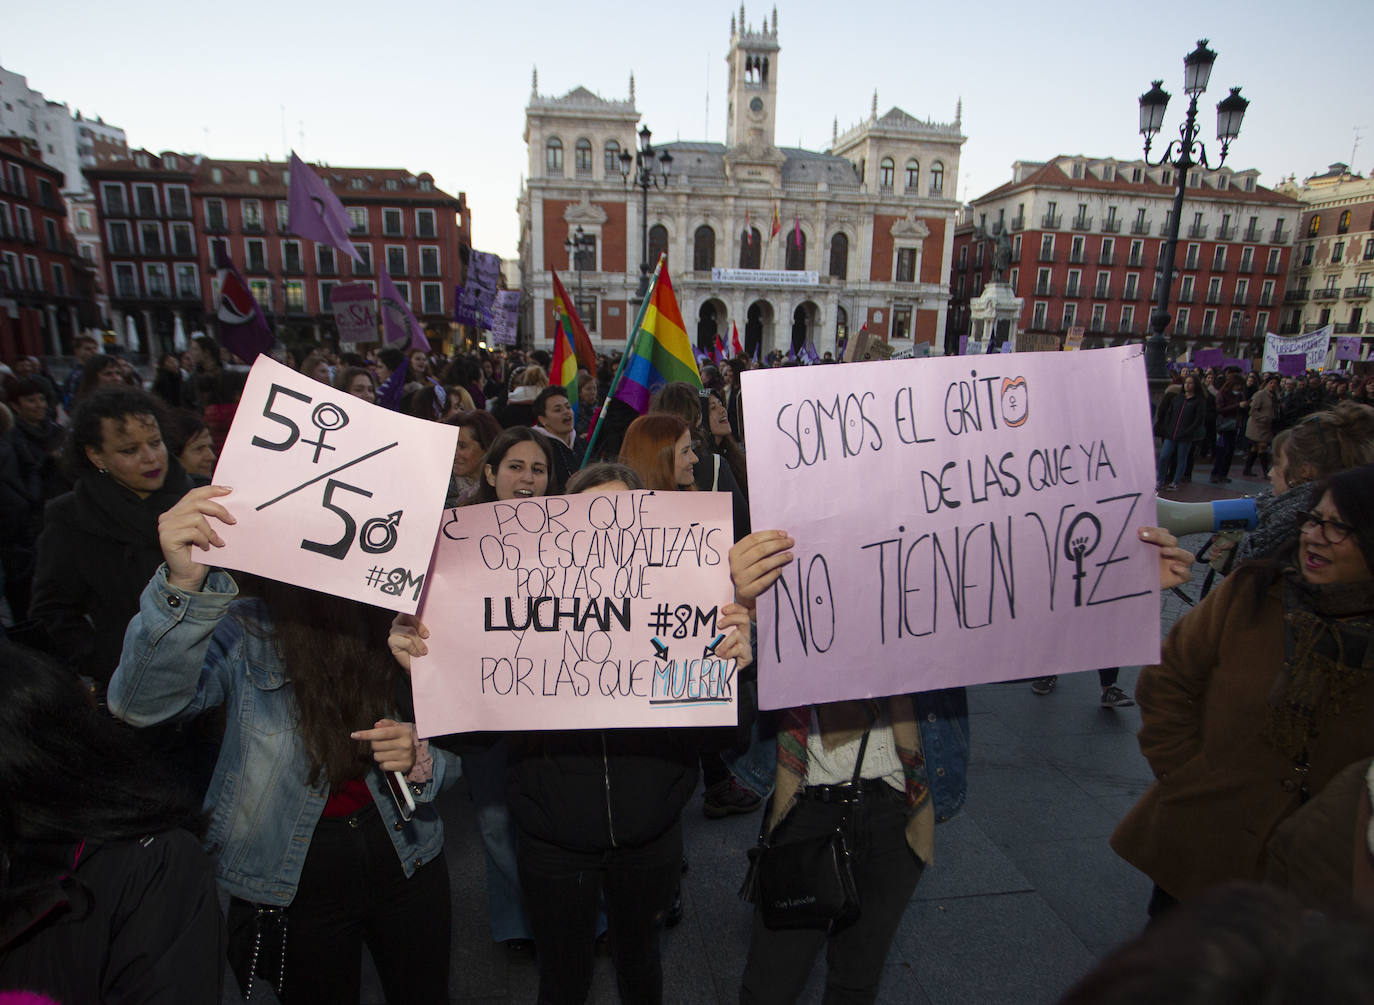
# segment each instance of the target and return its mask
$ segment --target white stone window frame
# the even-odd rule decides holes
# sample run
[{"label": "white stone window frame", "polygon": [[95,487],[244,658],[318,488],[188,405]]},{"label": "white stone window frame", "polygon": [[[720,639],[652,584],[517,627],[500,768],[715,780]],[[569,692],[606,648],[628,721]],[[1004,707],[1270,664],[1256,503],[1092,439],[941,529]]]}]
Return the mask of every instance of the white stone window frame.
[{"label": "white stone window frame", "polygon": [[[404,225],[404,210],[399,207],[383,207],[382,212],[382,237],[387,238],[402,238],[406,237]],[[388,228],[388,214],[394,214],[398,229],[392,230]]]},{"label": "white stone window frame", "polygon": [[909,282],[917,285],[921,282],[924,241],[930,237],[930,229],[922,220],[915,218],[914,214],[894,222],[889,231],[893,241],[892,260],[889,281],[895,283],[908,281],[898,279],[898,266],[902,250],[913,250],[914,260],[912,278]]},{"label": "white stone window frame", "polygon": [[[443,290],[443,282],[427,281],[421,283],[421,300],[420,304],[421,312],[426,314],[433,313],[441,314],[445,313],[444,307]],[[434,311],[427,310],[425,306],[426,292],[431,290],[436,290],[438,298],[438,309]]]},{"label": "white stone window frame", "polygon": [[[139,219],[137,227],[137,245],[141,253],[145,255],[153,254],[160,255],[167,253],[166,234],[163,229],[160,221]],[[158,236],[158,248],[150,249],[145,239],[145,228],[155,228]]]},{"label": "white stone window frame", "polygon": [[[420,239],[429,240],[437,240],[439,236],[437,211],[431,207],[422,207],[414,209],[414,222],[415,236]],[[428,219],[431,223],[430,234],[421,234],[421,219]]]},{"label": "white stone window frame", "polygon": [[[584,234],[595,238],[594,269],[582,271],[584,278],[589,271],[599,275],[602,271],[602,257],[604,250],[603,230],[609,218],[605,210],[600,206],[591,203],[588,194],[584,191],[580,202],[571,204],[564,210],[563,219],[565,226],[564,242],[572,241],[579,225]],[[562,243],[567,270],[575,283],[577,277],[574,262],[575,250]],[[655,221],[650,221],[650,228]]]}]

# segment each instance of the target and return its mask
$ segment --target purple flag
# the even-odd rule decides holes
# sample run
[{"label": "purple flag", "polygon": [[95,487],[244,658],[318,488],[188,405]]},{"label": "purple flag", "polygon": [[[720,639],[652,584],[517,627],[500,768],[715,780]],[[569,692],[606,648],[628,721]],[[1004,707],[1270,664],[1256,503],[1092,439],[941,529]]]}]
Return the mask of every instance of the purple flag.
[{"label": "purple flag", "polygon": [[384,267],[379,271],[380,281],[380,302],[384,344],[408,350],[430,351],[431,347],[415,317],[400,295]]},{"label": "purple flag", "polygon": [[967,349],[969,340],[969,336],[965,335],[961,335],[959,338],[959,344],[958,355],[962,356],[967,354]]},{"label": "purple flag", "polygon": [[1278,374],[1286,376],[1297,376],[1305,373],[1307,364],[1307,353],[1293,353],[1291,354],[1279,354],[1278,359]]},{"label": "purple flag", "polygon": [[233,265],[222,245],[216,244],[219,294],[216,315],[219,322],[221,343],[245,362],[251,364],[257,356],[273,347],[275,339],[264,318],[260,306],[239,272]]},{"label": "purple flag", "polygon": [[813,364],[820,362],[820,356],[813,344],[808,341],[803,347],[802,351],[808,360]]},{"label": "purple flag", "polygon": [[350,238],[351,221],[340,200],[309,167],[293,151],[291,155],[288,201],[288,227],[295,233],[316,242],[332,246],[357,261],[362,261]]},{"label": "purple flag", "polygon": [[1220,366],[1224,357],[1224,351],[1220,348],[1213,348],[1209,349],[1196,349],[1192,355],[1192,362],[1194,366],[1210,368]]},{"label": "purple flag", "polygon": [[1362,338],[1358,336],[1338,336],[1336,340],[1335,359],[1339,361],[1358,361],[1360,357]]},{"label": "purple flag", "polygon": [[409,357],[407,353],[403,358],[399,367],[389,375],[386,381],[377,388],[376,395],[376,404],[394,411],[399,409],[407,376]]},{"label": "purple flag", "polygon": [[470,256],[466,284],[455,289],[455,321],[482,329],[491,329],[493,325],[492,308],[495,301],[500,279],[500,257],[494,254],[474,251]]}]

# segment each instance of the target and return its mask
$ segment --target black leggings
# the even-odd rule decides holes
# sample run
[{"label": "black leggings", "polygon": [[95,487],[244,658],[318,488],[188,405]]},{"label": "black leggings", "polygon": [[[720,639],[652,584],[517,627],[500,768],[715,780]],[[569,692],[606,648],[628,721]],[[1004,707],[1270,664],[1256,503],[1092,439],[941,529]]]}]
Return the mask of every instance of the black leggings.
[{"label": "black leggings", "polygon": [[[447,1005],[451,922],[448,872],[443,852],[407,878],[375,803],[346,818],[321,818],[311,841],[294,901],[287,910],[286,969],[283,1002],[346,1005],[360,1001],[362,947],[365,941],[374,961],[388,1002],[394,1005]],[[254,905],[233,897],[228,917],[231,942],[252,938]],[[230,959],[238,947],[231,945]]]}]

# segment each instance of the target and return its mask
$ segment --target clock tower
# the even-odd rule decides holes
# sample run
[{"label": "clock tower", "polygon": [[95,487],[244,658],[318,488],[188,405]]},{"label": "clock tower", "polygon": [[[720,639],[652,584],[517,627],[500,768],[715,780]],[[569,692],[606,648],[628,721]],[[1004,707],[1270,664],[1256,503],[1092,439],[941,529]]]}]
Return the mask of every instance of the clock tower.
[{"label": "clock tower", "polygon": [[777,70],[779,46],[777,40],[777,11],[773,8],[771,29],[767,17],[757,31],[746,25],[744,7],[741,3],[738,23],[732,16],[730,49],[727,58],[729,73],[726,142],[728,147],[770,151],[775,145],[775,120],[777,89]]}]

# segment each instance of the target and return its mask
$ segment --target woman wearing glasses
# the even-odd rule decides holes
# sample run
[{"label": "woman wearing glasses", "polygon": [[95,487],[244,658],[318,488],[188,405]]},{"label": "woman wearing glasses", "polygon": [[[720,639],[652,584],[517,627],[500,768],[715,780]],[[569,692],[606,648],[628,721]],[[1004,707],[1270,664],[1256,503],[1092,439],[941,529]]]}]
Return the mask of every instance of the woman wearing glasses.
[{"label": "woman wearing glasses", "polygon": [[1149,909],[1151,916],[1216,884],[1264,877],[1267,844],[1275,829],[1349,764],[1374,754],[1374,576],[1374,465],[1368,464],[1327,477],[1315,487],[1313,508],[1296,514],[1297,540],[1271,560],[1246,564],[1175,625],[1164,645],[1161,664],[1143,669],[1136,694],[1143,715],[1139,743],[1157,779],[1113,833],[1112,848],[1156,882]]}]

